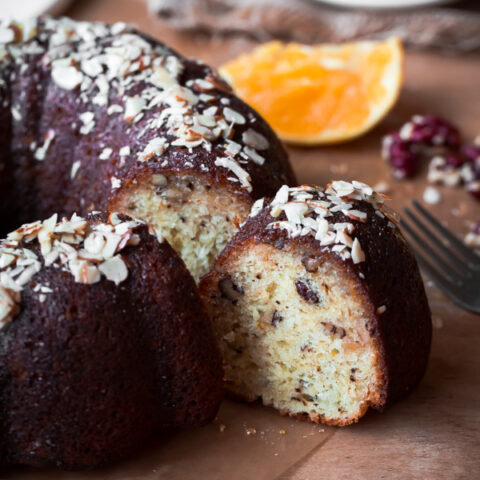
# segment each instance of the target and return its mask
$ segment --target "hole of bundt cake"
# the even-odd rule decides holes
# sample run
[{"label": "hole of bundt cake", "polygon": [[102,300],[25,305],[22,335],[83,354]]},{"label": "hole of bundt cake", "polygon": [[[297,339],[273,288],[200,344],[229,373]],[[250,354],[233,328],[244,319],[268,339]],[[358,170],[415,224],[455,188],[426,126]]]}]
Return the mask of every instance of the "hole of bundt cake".
[{"label": "hole of bundt cake", "polygon": [[[268,245],[259,243],[241,249],[229,263],[223,263],[215,284],[206,279],[208,306],[224,357],[226,385],[229,390],[249,400],[262,399],[264,403],[294,415],[305,415],[315,421],[327,421],[343,424],[350,423],[363,414],[370,402],[376,400],[379,393],[379,372],[376,349],[364,325],[372,314],[363,303],[361,296],[350,294],[350,276],[326,259],[306,270],[301,258]],[[261,264],[262,274],[257,273]]]},{"label": "hole of bundt cake", "polygon": [[197,280],[208,271],[213,261],[236,231],[239,225],[249,213],[250,202],[234,195],[224,187],[206,185],[204,180],[191,175],[172,175],[154,174],[150,180],[136,185],[130,185],[113,205],[110,209],[124,212],[146,220],[165,237],[182,258],[193,277]]}]

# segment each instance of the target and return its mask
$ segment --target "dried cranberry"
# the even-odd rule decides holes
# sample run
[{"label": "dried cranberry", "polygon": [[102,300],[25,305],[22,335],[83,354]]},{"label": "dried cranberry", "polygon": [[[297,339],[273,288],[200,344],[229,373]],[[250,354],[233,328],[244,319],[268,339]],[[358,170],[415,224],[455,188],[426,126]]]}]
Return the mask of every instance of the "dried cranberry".
[{"label": "dried cranberry", "polygon": [[477,158],[480,158],[480,145],[470,144],[468,144],[461,147],[461,153],[465,160],[471,162],[475,162]]},{"label": "dried cranberry", "polygon": [[471,195],[480,200],[480,138],[472,144],[461,145],[461,137],[457,128],[442,118],[432,115],[416,115],[398,131],[393,132],[383,138],[382,155],[392,166],[394,176],[399,179],[413,176],[417,170],[422,156],[430,155],[431,159],[427,177],[429,181],[453,187],[463,184],[465,188]]},{"label": "dried cranberry", "polygon": [[480,180],[476,180],[471,182],[466,185],[466,189],[472,196],[478,200],[480,200]]},{"label": "dried cranberry", "polygon": [[467,174],[464,176],[470,178],[466,178],[466,190],[476,199],[480,200],[480,156],[477,156],[468,166],[468,171],[466,168]]},{"label": "dried cranberry", "polygon": [[403,140],[398,132],[394,132],[384,139],[384,158],[392,165],[394,172],[394,176],[399,179],[413,176],[417,171],[419,163],[419,158],[417,154],[412,151],[412,146],[411,142]]},{"label": "dried cranberry", "polygon": [[443,146],[455,149],[458,149],[461,143],[461,138],[458,129],[442,118],[432,115],[426,115],[422,116],[415,116],[412,120],[412,128],[409,140],[416,143],[422,143],[431,146]]},{"label": "dried cranberry", "polygon": [[238,300],[244,293],[243,288],[235,283],[230,275],[226,275],[221,278],[218,284],[219,289],[223,297],[229,299],[235,306],[238,302]]},{"label": "dried cranberry", "polygon": [[445,161],[446,165],[447,165],[454,168],[459,168],[465,163],[465,159],[461,154],[457,153],[449,153],[445,155]]},{"label": "dried cranberry", "polygon": [[[383,149],[383,157],[393,166],[394,176],[399,179],[413,176],[418,169],[422,155],[424,155],[427,148],[434,147],[441,147],[448,150],[459,149],[461,140],[459,131],[452,125],[443,119],[439,117],[431,115],[415,116],[398,131],[393,132],[384,138]],[[460,155],[456,155],[452,153],[452,157],[447,160],[447,164],[454,166],[460,165],[463,161]]]}]

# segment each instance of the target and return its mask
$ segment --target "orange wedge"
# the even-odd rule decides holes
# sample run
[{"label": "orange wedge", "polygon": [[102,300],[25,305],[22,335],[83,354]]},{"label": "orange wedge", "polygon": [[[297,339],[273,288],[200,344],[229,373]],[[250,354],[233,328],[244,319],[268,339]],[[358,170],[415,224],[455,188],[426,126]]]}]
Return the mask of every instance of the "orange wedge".
[{"label": "orange wedge", "polygon": [[308,46],[294,43],[284,45],[276,41],[261,45],[248,54],[244,54],[222,66],[219,71],[241,98],[256,109],[269,122],[280,138],[289,143],[308,145],[336,143],[356,137],[370,129],[382,119],[393,106],[398,96],[403,78],[403,50],[399,38],[392,38],[382,42],[366,41],[335,45]]}]

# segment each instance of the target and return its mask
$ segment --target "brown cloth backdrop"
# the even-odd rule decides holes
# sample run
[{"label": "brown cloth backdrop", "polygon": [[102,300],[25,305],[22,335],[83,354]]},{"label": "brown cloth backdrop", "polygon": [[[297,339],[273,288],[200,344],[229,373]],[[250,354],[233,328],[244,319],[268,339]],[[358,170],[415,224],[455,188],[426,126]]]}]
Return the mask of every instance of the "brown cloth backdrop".
[{"label": "brown cloth backdrop", "polygon": [[375,39],[383,38],[393,35],[400,36],[409,47],[436,49],[454,53],[473,51],[480,51],[480,11],[478,3],[473,2],[469,8],[441,8],[398,10],[367,10],[331,8],[314,1],[300,0],[148,0],[150,11],[155,12],[172,27],[182,30],[192,30],[226,34],[245,34],[259,41],[266,41],[274,38],[305,43],[337,42],[368,38]]}]

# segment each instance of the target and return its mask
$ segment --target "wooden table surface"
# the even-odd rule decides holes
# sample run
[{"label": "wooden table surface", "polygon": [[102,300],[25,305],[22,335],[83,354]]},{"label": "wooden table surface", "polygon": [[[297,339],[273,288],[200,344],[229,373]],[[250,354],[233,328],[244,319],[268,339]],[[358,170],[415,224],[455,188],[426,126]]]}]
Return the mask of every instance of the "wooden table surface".
[{"label": "wooden table surface", "polygon": [[[45,479],[204,479],[279,479],[283,480],[350,479],[480,479],[480,317],[462,311],[445,298],[437,289],[427,282],[427,289],[434,320],[433,348],[427,374],[419,387],[406,399],[382,413],[370,413],[356,425],[342,429],[317,426],[281,417],[271,409],[225,402],[219,414],[219,421],[227,426],[222,434],[217,424],[192,432],[182,433],[111,469],[89,474],[71,474],[18,470],[0,474],[0,478]],[[426,186],[424,173],[410,181],[396,182],[391,179],[389,170],[380,157],[380,137],[391,129],[396,128],[416,113],[437,113],[456,123],[468,139],[480,134],[480,55],[442,57],[430,53],[407,52],[405,84],[399,102],[389,116],[374,130],[360,139],[343,145],[325,148],[289,148],[290,157],[300,182],[324,184],[332,179],[358,179],[371,184],[387,180],[392,188],[393,206],[399,209],[413,198],[420,198]],[[76,19],[130,22],[188,56],[196,57],[216,66],[253,45],[248,40],[211,38],[200,35],[179,35],[148,13],[143,0],[81,0],[66,13]],[[460,235],[466,233],[468,221],[480,220],[480,206],[462,190],[440,189],[443,202],[430,208]],[[251,438],[244,433],[247,427],[256,427],[257,435]],[[279,433],[281,428],[286,430],[286,436]]]}]

